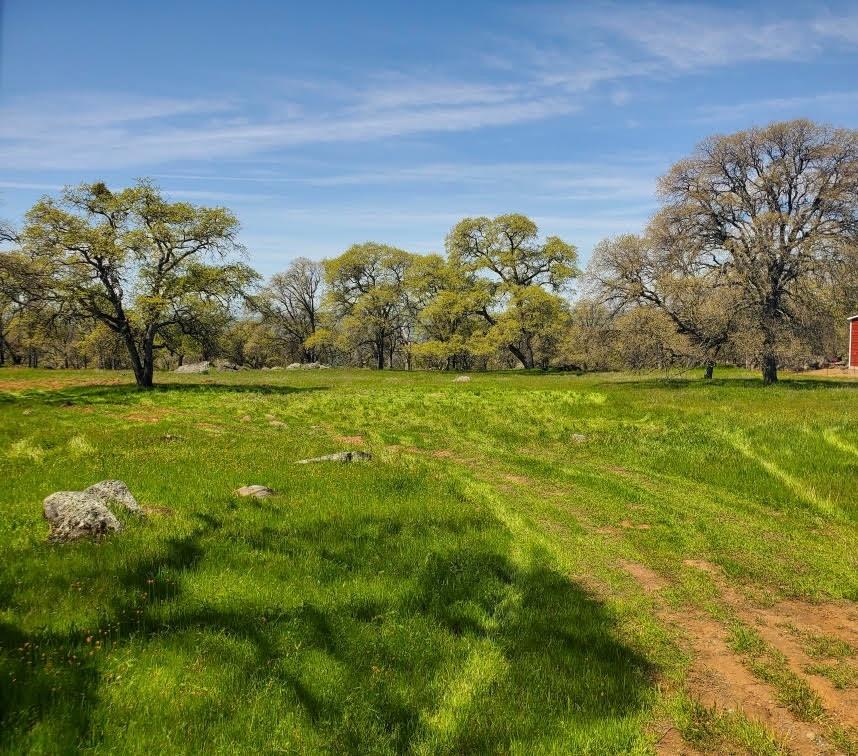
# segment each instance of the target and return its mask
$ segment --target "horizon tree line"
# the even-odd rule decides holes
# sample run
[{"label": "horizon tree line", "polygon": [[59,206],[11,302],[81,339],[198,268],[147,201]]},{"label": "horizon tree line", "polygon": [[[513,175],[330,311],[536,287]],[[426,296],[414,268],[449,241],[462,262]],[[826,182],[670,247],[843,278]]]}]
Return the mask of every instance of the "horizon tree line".
[{"label": "horizon tree line", "polygon": [[[796,120],[705,139],[691,156],[675,164],[659,182],[660,209],[640,234],[625,234],[599,242],[585,271],[579,268],[576,246],[555,236],[542,237],[534,221],[520,214],[462,219],[445,238],[445,254],[420,255],[378,242],[355,244],[339,256],[317,262],[300,257],[266,281],[242,261],[238,218],[228,210],[167,201],[149,179],[115,192],[101,182],[66,189],[59,198],[42,198],[26,215],[20,230],[0,225],[0,241],[8,248],[0,254],[0,363],[132,369],[139,387],[152,386],[155,367],[171,367],[189,358],[222,359],[253,367],[322,360],[342,365],[460,370],[516,367],[598,369],[703,366],[709,379],[720,361],[759,367],[764,384],[777,382],[779,365],[796,366],[843,355],[842,320],[858,308],[858,132]],[[574,283],[581,283],[580,297],[572,299]]]}]

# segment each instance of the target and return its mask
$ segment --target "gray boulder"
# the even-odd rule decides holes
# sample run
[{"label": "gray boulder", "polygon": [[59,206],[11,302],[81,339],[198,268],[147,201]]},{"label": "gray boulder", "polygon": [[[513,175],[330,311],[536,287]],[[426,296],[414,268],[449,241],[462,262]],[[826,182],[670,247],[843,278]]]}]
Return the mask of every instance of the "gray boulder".
[{"label": "gray boulder", "polygon": [[122,530],[122,525],[110,507],[119,507],[144,517],[144,512],[124,482],[117,480],[105,480],[97,483],[82,491],[63,491],[52,494],[45,498],[43,502],[44,518],[51,524],[50,540],[56,542],[66,542],[85,537],[98,537]]},{"label": "gray boulder", "polygon": [[472,381],[470,377],[465,375],[460,375],[460,376],[455,377],[454,382],[459,383],[463,383]]},{"label": "gray boulder", "polygon": [[71,491],[53,493],[43,501],[44,516],[51,524],[50,540],[56,542],[66,542],[85,537],[97,537],[121,531],[122,525],[116,517],[100,499],[85,492]]},{"label": "gray boulder", "polygon": [[300,464],[307,464],[321,462],[333,462],[348,463],[364,461],[368,461],[372,459],[371,454],[361,451],[345,451],[332,454],[324,455],[319,457],[300,460],[295,463]]},{"label": "gray boulder", "polygon": [[260,485],[247,485],[236,490],[236,495],[244,497],[265,498],[274,495],[274,490],[266,486]]},{"label": "gray boulder", "polygon": [[183,365],[175,369],[174,373],[197,374],[207,373],[211,367],[211,363],[207,360],[202,362]]},{"label": "gray boulder", "polygon": [[124,482],[119,480],[103,480],[87,488],[83,493],[96,497],[103,505],[117,504],[136,514],[142,514],[143,510]]}]

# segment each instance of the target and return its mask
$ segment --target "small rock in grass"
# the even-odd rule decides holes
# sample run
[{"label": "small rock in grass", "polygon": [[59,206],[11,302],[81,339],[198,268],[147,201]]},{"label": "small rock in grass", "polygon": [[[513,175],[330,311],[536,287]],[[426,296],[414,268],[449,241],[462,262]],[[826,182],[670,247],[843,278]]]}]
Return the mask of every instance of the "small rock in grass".
[{"label": "small rock in grass", "polygon": [[244,497],[265,498],[274,495],[274,490],[266,486],[253,484],[255,485],[244,486],[236,490],[236,495]]},{"label": "small rock in grass", "polygon": [[319,457],[306,459],[297,461],[297,464],[307,464],[321,462],[336,462],[347,463],[371,460],[372,455],[366,452],[360,451],[346,451],[325,455]]},{"label": "small rock in grass", "polygon": [[587,439],[586,435],[579,433],[573,433],[570,437],[571,440],[576,443],[584,443]]},{"label": "small rock in grass", "polygon": [[287,424],[279,420],[269,420],[269,425],[273,427],[285,427],[288,425]]},{"label": "small rock in grass", "polygon": [[250,422],[253,420],[252,419],[250,415],[245,415],[240,418],[241,423],[242,422]]},{"label": "small rock in grass", "polygon": [[174,373],[195,374],[202,374],[207,373],[211,367],[211,363],[207,360],[202,362],[183,365],[175,369]]},{"label": "small rock in grass", "polygon": [[465,375],[460,375],[454,379],[454,382],[459,383],[463,383],[472,381],[470,377]]}]

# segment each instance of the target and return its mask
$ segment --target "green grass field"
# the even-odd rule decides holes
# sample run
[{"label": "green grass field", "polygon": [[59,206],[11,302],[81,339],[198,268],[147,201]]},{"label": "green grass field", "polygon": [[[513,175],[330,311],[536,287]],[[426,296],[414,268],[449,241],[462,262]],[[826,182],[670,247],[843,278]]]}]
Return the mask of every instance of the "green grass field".
[{"label": "green grass field", "polygon": [[[0,370],[0,752],[236,753],[640,753],[693,751],[718,753],[855,752],[858,569],[858,381],[788,378],[766,389],[751,374],[724,371],[714,382],[629,375],[474,374],[470,383],[454,383],[450,374],[326,370],[159,376],[155,391],[137,392],[126,373]],[[126,530],[99,543],[49,544],[40,502],[51,492],[85,487],[105,477],[123,479],[150,513],[144,521],[126,517]],[[370,451],[369,463],[294,465],[295,460],[346,449]],[[764,686],[774,703],[765,711],[741,696],[743,673]],[[236,487],[257,483],[276,488],[277,496],[259,501],[234,497]],[[716,637],[723,662],[704,642]]]}]

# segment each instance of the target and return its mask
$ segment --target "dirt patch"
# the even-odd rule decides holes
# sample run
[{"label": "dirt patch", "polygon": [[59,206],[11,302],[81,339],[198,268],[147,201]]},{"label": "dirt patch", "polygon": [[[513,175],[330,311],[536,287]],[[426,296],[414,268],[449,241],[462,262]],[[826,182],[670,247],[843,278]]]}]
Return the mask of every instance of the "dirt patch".
[{"label": "dirt patch", "polygon": [[[740,712],[750,719],[758,721],[785,740],[792,752],[799,754],[834,753],[825,740],[821,726],[800,721],[784,706],[777,701],[775,689],[754,676],[730,648],[727,628],[720,622],[698,611],[675,611],[659,600],[658,615],[676,629],[689,651],[692,661],[686,682],[688,693],[707,707],[715,707],[720,710]],[[646,592],[655,593],[668,585],[666,580],[646,566],[630,562],[620,562],[621,566],[634,577]],[[661,754],[693,753],[681,740],[671,736],[660,743],[657,750]],[[735,609],[734,602],[745,608],[745,603],[736,591],[719,578],[716,583],[728,604]],[[720,568],[703,560],[686,560],[686,565],[720,576]],[[831,711],[843,715],[842,705],[831,705]],[[738,615],[748,618],[748,609]]]},{"label": "dirt patch", "polygon": [[719,566],[705,560],[689,559],[683,561],[684,565],[698,570],[712,574],[721,574],[721,569]]},{"label": "dirt patch", "polygon": [[772,688],[759,680],[744,666],[728,646],[726,628],[711,618],[703,615],[686,613],[682,615],[673,615],[669,618],[682,632],[686,638],[693,656],[693,660],[687,683],[692,694],[704,705],[728,711],[739,711],[749,718],[760,722],[786,739],[792,752],[807,755],[834,752],[829,749],[818,725],[801,722],[787,709],[777,702]]},{"label": "dirt patch", "polygon": [[626,529],[647,530],[651,529],[651,525],[642,523],[636,524],[627,519],[622,519],[618,524],[621,528]]},{"label": "dirt patch", "polygon": [[151,505],[147,506],[143,506],[142,508],[145,514],[159,516],[170,516],[174,515],[175,511],[169,507],[156,505]]},{"label": "dirt patch", "polygon": [[157,423],[173,414],[169,409],[165,408],[151,407],[144,410],[136,410],[123,415],[123,419],[134,422],[149,423],[153,424]]},{"label": "dirt patch", "polygon": [[333,439],[339,443],[355,445],[365,445],[365,438],[361,435],[334,435]]},{"label": "dirt patch", "polygon": [[791,600],[778,603],[768,611],[801,628],[837,638],[858,649],[858,607],[853,603],[845,601],[835,601],[817,604],[796,600]]},{"label": "dirt patch", "polygon": [[688,745],[683,739],[676,727],[670,726],[658,740],[655,745],[656,753],[662,756],[702,756],[700,752]]},{"label": "dirt patch", "polygon": [[854,647],[858,647],[858,608],[846,602],[833,602],[816,604],[795,600],[780,602],[770,607],[753,606],[733,587],[727,583],[719,567],[703,560],[686,560],[684,564],[711,574],[723,600],[745,624],[754,629],[763,640],[783,655],[793,673],[806,680],[821,701],[825,709],[836,716],[839,722],[850,727],[858,728],[858,689],[839,689],[825,676],[807,672],[807,668],[813,666],[814,661],[805,651],[792,629],[816,635],[821,634],[841,640]]},{"label": "dirt patch", "polygon": [[620,566],[627,572],[648,592],[654,592],[663,589],[669,585],[667,581],[660,575],[646,566],[638,563],[626,561],[620,561]]}]

